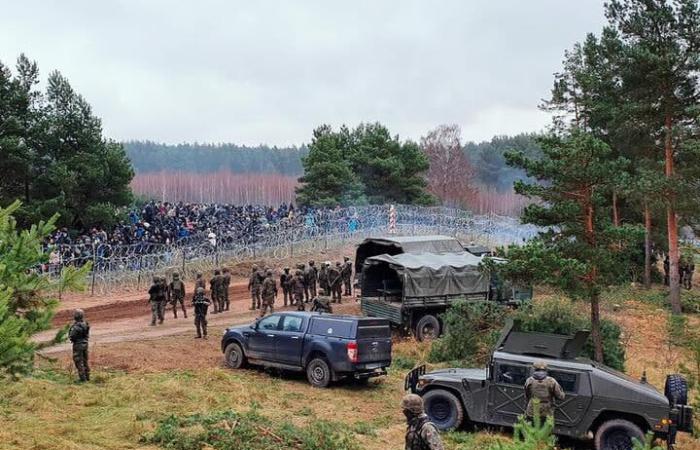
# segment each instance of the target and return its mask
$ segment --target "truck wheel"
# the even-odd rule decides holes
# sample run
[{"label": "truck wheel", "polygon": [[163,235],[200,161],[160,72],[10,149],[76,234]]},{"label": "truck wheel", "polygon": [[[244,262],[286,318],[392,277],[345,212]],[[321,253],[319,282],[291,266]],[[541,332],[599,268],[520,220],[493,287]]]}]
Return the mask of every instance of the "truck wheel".
[{"label": "truck wheel", "polygon": [[427,392],[423,397],[425,412],[433,423],[439,430],[444,431],[458,428],[462,424],[464,417],[464,410],[461,402],[455,395],[448,391],[440,389],[436,389]]},{"label": "truck wheel", "polygon": [[418,341],[432,340],[438,338],[440,335],[440,324],[438,320],[435,316],[429,314],[424,316],[419,319],[416,325],[415,336]]},{"label": "truck wheel", "polygon": [[234,369],[238,369],[244,366],[245,362],[245,356],[239,344],[234,342],[227,345],[225,351],[224,355],[225,359],[225,365],[230,368]]},{"label": "truck wheel", "polygon": [[664,392],[671,405],[686,405],[688,398],[688,387],[686,379],[682,376],[677,374],[667,375]]},{"label": "truck wheel", "polygon": [[307,366],[306,372],[308,381],[313,387],[324,388],[330,384],[331,378],[331,371],[326,361],[321,358],[314,358]]},{"label": "truck wheel", "polygon": [[596,450],[629,450],[633,449],[633,438],[637,438],[640,442],[644,442],[644,434],[640,428],[633,423],[626,420],[616,419],[603,423],[598,429],[595,435],[594,442]]}]

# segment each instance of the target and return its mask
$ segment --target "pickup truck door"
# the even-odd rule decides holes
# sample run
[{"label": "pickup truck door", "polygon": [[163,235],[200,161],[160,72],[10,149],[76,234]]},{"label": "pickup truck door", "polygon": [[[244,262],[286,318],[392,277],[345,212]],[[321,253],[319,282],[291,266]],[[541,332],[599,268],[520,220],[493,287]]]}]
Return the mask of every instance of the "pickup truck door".
[{"label": "pickup truck door", "polygon": [[517,422],[518,416],[524,415],[527,403],[525,398],[524,389],[524,385],[530,374],[530,369],[529,365],[515,362],[500,362],[496,361],[493,367],[492,381],[489,388],[489,399],[487,413],[489,423],[508,426],[511,426]]},{"label": "pickup truck door", "polygon": [[248,347],[249,357],[253,359],[270,360],[274,356],[275,350],[275,346],[281,320],[281,316],[277,314],[273,314],[262,319],[257,323],[257,327],[251,332],[248,338]]},{"label": "pickup truck door", "polygon": [[284,315],[281,322],[280,330],[277,334],[275,356],[275,362],[301,367],[301,362],[306,324],[304,318],[300,316],[290,315]]}]

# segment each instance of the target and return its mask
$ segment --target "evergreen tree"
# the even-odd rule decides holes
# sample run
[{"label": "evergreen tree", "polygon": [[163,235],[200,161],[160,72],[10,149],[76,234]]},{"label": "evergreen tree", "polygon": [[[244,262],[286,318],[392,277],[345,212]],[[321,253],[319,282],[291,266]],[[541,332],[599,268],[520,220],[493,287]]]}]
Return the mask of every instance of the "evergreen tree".
[{"label": "evergreen tree", "polygon": [[499,269],[509,278],[545,283],[562,289],[572,297],[588,300],[591,308],[591,336],[594,347],[594,357],[598,362],[603,362],[603,351],[600,315],[600,293],[604,288],[622,282],[622,270],[626,265],[626,250],[639,244],[642,231],[632,225],[613,226],[603,207],[606,203],[605,194],[617,174],[625,170],[628,161],[620,157],[613,157],[609,146],[587,132],[574,128],[562,136],[551,135],[540,140],[543,151],[542,159],[530,159],[520,151],[507,154],[508,163],[521,168],[537,182],[520,181],[515,184],[515,192],[541,201],[527,206],[522,218],[524,222],[550,228],[523,247],[510,249],[508,255],[509,262]]},{"label": "evergreen tree", "polygon": [[[662,195],[665,204],[670,271],[670,302],[674,313],[679,314],[681,310],[680,294],[678,224],[679,202],[693,183],[683,177],[683,172],[676,169],[688,159],[695,160],[694,147],[684,147],[681,142],[687,137],[689,125],[696,125],[698,94],[697,74],[700,69],[700,9],[696,0],[613,0],[606,3],[606,14],[611,26],[622,41],[623,60],[621,77],[629,94],[627,98],[637,118],[647,124],[652,131],[651,138],[663,143],[662,158],[666,182],[662,189]],[[682,153],[684,148],[692,152],[690,157]]]},{"label": "evergreen tree", "polygon": [[12,216],[22,205],[18,200],[7,208],[0,208],[0,374],[15,376],[28,372],[32,366],[34,352],[37,346],[30,338],[33,334],[49,328],[57,302],[49,293],[58,290],[80,289],[90,268],[89,264],[79,270],[71,267],[64,268],[59,279],[51,279],[37,272],[40,265],[48,262],[48,253],[43,247],[43,243],[53,230],[57,215],[46,222],[40,222],[23,231],[18,231],[16,221]]},{"label": "evergreen tree", "polygon": [[28,225],[59,212],[61,225],[80,227],[95,225],[110,225],[115,219],[115,207],[129,205],[131,199],[130,182],[133,176],[131,165],[121,145],[103,139],[100,120],[93,115],[90,105],[74,91],[67,80],[57,71],[49,76],[47,90],[45,96],[36,90],[39,79],[38,66],[23,55],[18,58],[15,77],[7,67],[0,62],[0,150],[4,156],[0,160],[0,202],[7,204],[18,198],[23,199],[23,207],[16,213],[21,225]]}]

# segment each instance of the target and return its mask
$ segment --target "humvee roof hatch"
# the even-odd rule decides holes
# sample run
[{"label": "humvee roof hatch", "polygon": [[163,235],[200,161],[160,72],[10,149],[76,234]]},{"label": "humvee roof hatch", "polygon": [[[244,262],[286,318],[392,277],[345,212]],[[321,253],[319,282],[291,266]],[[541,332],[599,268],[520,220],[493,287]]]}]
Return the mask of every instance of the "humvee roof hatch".
[{"label": "humvee roof hatch", "polygon": [[585,330],[578,331],[575,335],[571,336],[542,333],[516,331],[517,326],[510,320],[506,325],[496,345],[496,350],[513,354],[517,354],[533,356],[540,356],[563,359],[575,359],[579,355],[591,332]]}]

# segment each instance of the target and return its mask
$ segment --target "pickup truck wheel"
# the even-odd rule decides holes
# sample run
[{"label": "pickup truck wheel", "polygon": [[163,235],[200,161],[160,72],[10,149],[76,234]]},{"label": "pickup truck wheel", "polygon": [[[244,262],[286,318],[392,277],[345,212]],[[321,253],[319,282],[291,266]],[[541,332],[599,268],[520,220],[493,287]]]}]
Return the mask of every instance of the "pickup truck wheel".
[{"label": "pickup truck wheel", "polygon": [[417,340],[422,342],[423,341],[437,339],[440,335],[440,324],[438,320],[435,316],[429,314],[424,316],[419,319],[416,325],[415,334]]},{"label": "pickup truck wheel", "polygon": [[603,423],[598,429],[595,435],[594,442],[596,450],[629,450],[633,449],[633,438],[637,438],[640,442],[644,442],[644,434],[640,428],[633,423],[626,420],[616,419]]},{"label": "pickup truck wheel", "polygon": [[423,397],[425,412],[436,427],[442,431],[450,430],[458,428],[462,423],[464,419],[464,410],[461,402],[455,395],[448,391],[440,389],[436,389],[427,392]]},{"label": "pickup truck wheel", "polygon": [[314,358],[307,366],[306,373],[307,371],[307,378],[310,384],[315,387],[324,388],[330,384],[331,378],[331,371],[326,361],[321,358]]},{"label": "pickup truck wheel", "polygon": [[226,366],[233,369],[238,369],[244,366],[245,362],[245,356],[243,351],[239,344],[234,342],[227,345],[224,353]]}]

